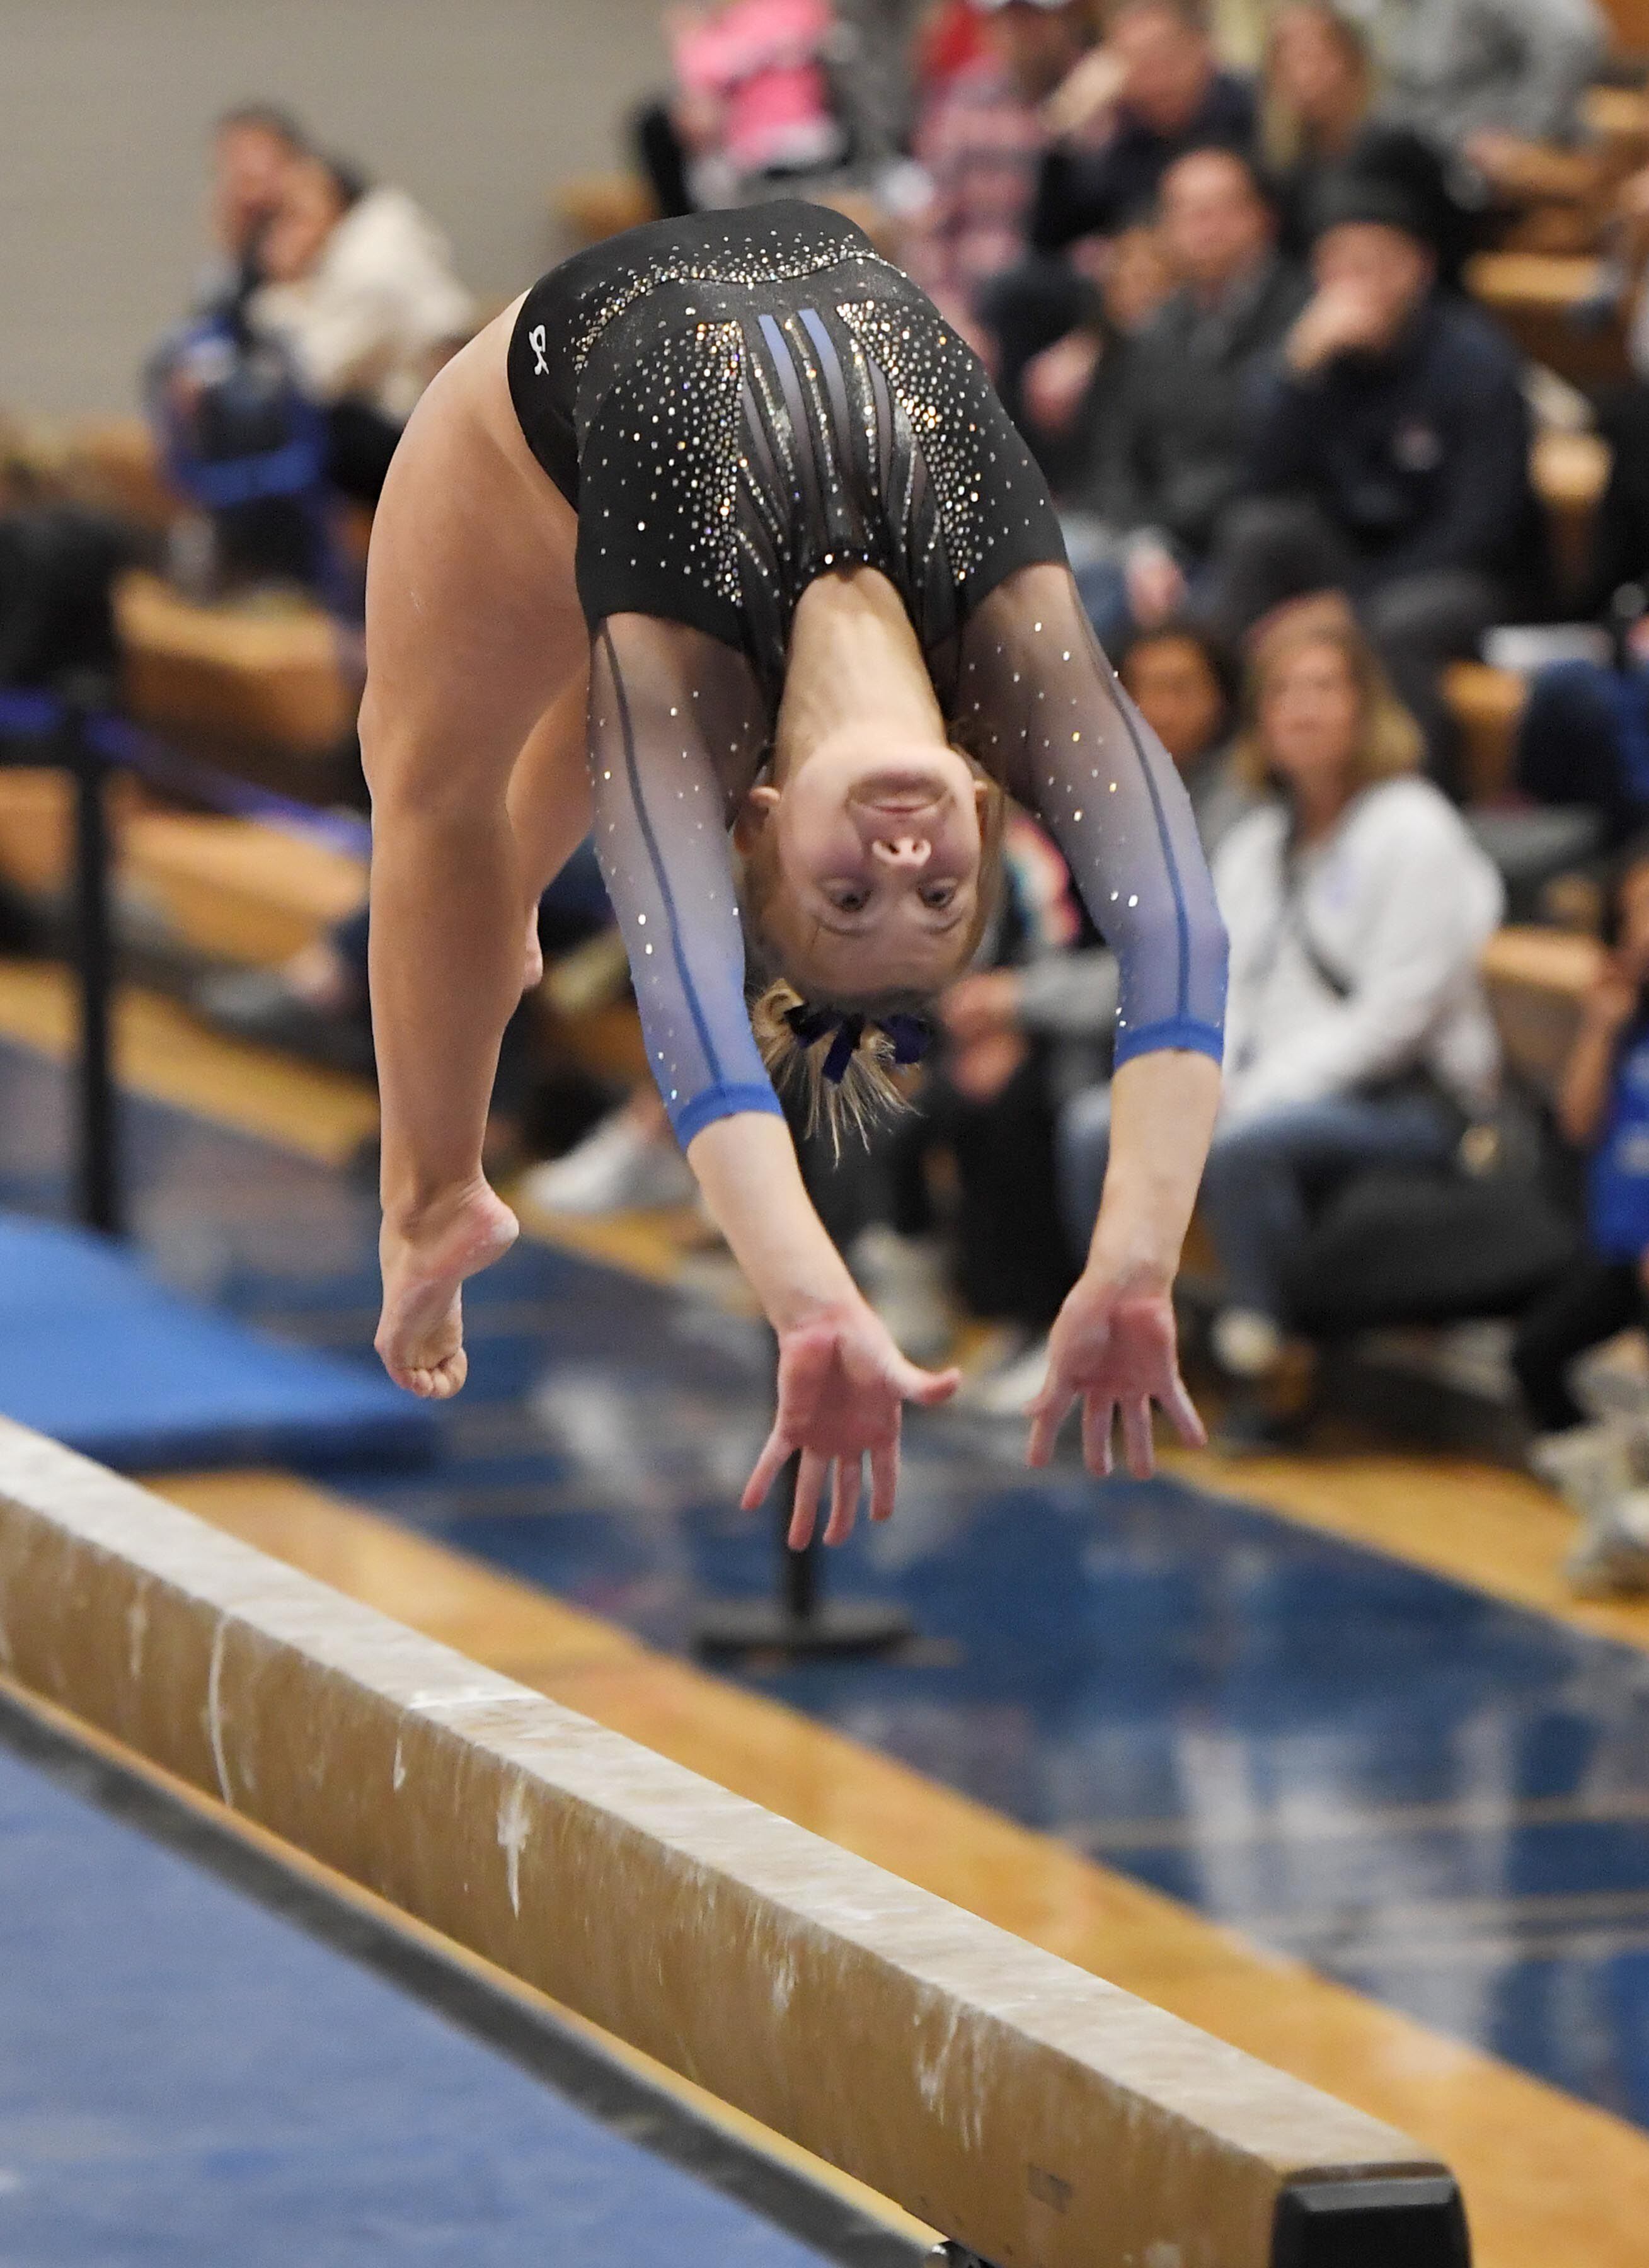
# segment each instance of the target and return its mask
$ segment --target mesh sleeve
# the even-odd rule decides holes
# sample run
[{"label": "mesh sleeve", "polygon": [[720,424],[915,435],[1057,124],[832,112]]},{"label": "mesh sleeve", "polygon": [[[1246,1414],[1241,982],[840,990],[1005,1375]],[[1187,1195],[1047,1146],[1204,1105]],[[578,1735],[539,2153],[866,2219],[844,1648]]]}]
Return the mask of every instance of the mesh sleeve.
[{"label": "mesh sleeve", "polygon": [[1116,954],[1120,973],[1115,1062],[1159,1049],[1190,1049],[1222,1059],[1227,942],[1188,797],[1172,760],[1123,690],[1097,643],[1066,569],[1034,566],[1010,578],[968,618],[956,654],[959,734],[985,766],[1056,838],[1094,923]]},{"label": "mesh sleeve", "polygon": [[698,631],[642,616],[620,615],[600,624],[593,645],[589,726],[595,846],[627,949],[651,1067],[682,1147],[713,1121],[747,1111],[783,1114],[757,1050],[745,1000],[745,947],[729,843],[730,784],[750,778],[764,736],[761,708],[747,667],[733,652]]}]

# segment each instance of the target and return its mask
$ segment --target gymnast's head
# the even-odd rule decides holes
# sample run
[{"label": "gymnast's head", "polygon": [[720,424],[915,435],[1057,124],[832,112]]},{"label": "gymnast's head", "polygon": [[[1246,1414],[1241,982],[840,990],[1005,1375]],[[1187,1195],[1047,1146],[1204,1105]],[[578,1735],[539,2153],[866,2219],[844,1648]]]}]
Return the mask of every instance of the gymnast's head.
[{"label": "gymnast's head", "polygon": [[1003,813],[1001,792],[941,736],[936,710],[931,736],[850,719],[799,748],[781,732],[772,770],[748,794],[734,833],[743,859],[746,908],[755,945],[776,975],[755,1008],[755,1032],[776,1082],[801,1091],[811,1124],[822,1124],[836,1140],[846,1128],[860,1130],[902,1100],[898,1068],[916,1057],[922,1011],[966,968],[978,948],[993,907]]}]

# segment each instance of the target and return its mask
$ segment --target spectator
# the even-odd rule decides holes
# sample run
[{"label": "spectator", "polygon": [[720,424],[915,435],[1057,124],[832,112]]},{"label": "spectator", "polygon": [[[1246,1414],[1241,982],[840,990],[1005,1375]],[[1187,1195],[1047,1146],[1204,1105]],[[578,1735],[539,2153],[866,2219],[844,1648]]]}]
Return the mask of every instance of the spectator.
[{"label": "spectator", "polygon": [[475,304],[453,272],[449,247],[438,231],[406,193],[392,187],[368,187],[341,166],[311,157],[291,169],[280,209],[265,232],[260,258],[265,282],[249,304],[253,328],[284,345],[309,391],[328,409],[329,427],[328,472],[335,487],[360,502],[375,504],[400,431],[430,377],[474,327]]},{"label": "spectator", "polygon": [[1033,241],[1043,252],[1062,252],[1082,238],[1111,236],[1150,209],[1168,166],[1193,150],[1213,145],[1250,151],[1256,129],[1253,93],[1245,80],[1220,69],[1196,0],[1118,0],[1107,18],[1105,42],[1088,70],[1072,83],[1060,118],[1063,128],[1041,165],[1032,228]]},{"label": "spectator", "polygon": [[1033,252],[980,292],[980,313],[997,347],[997,390],[1023,429],[1029,423],[1021,388],[1027,365],[1088,317],[1116,234],[1149,217],[1167,169],[1191,150],[1211,146],[1250,147],[1254,127],[1253,99],[1244,82],[1219,71],[1195,0],[1126,0],[1108,18],[1105,44],[1086,57],[1046,104],[1045,117],[1054,137],[1041,164],[1030,230]]},{"label": "spectator", "polygon": [[847,149],[827,65],[839,31],[831,0],[718,0],[706,10],[678,10],[668,18],[676,86],[665,108],[646,114],[642,123],[643,154],[665,214],[737,204],[777,181],[823,173],[839,165]]},{"label": "spectator", "polygon": [[1616,1360],[1606,1343],[1649,1320],[1649,840],[1640,838],[1622,856],[1608,913],[1612,949],[1595,975],[1562,1082],[1558,1118],[1570,1142],[1587,1157],[1586,1247],[1520,1321],[1512,1359],[1529,1417],[1542,1434],[1533,1444],[1531,1463],[1582,1514],[1583,1527],[1565,1567],[1573,1588],[1586,1596],[1649,1591],[1649,1401],[1640,1362]]},{"label": "spectator", "polygon": [[1115,238],[1092,311],[1083,323],[1033,359],[1021,375],[1023,427],[1057,497],[1062,498],[1071,564],[1079,571],[1091,556],[1108,556],[1115,545],[1090,502],[1105,439],[1126,375],[1128,342],[1149,322],[1176,287],[1159,229],[1141,224]]},{"label": "spectator", "polygon": [[1557,1109],[1561,1131],[1576,1150],[1587,1155],[1588,1251],[1520,1324],[1513,1360],[1529,1415],[1541,1432],[1550,1434],[1580,1425],[1586,1416],[1572,1392],[1569,1366],[1582,1353],[1649,1317],[1649,842],[1641,837],[1622,856],[1609,917],[1613,944],[1592,983],[1562,1080]]},{"label": "spectator", "polygon": [[1491,190],[1513,198],[1562,190],[1570,169],[1553,166],[1554,145],[1572,145],[1580,133],[1579,99],[1604,62],[1609,41],[1605,23],[1594,0],[1361,0],[1353,11],[1368,23],[1386,90],[1385,106],[1395,121],[1415,129],[1448,157],[1463,161]]},{"label": "spectator", "polygon": [[1311,591],[1337,586],[1349,592],[1403,700],[1423,724],[1434,775],[1451,783],[1454,747],[1439,685],[1444,663],[1472,651],[1486,628],[1535,593],[1543,530],[1528,473],[1530,431],[1517,354],[1484,316],[1436,288],[1436,261],[1417,200],[1392,180],[1349,173],[1325,191],[1313,253],[1314,294],[1255,396],[1250,478],[1255,495],[1232,510],[1221,531],[1207,603],[1227,637],[1239,638],[1275,606]]},{"label": "spectator", "polygon": [[[1435,1170],[1451,1157],[1469,1116],[1491,1100],[1498,1075],[1498,1043],[1477,975],[1477,960],[1502,911],[1499,879],[1445,798],[1416,774],[1421,739],[1356,627],[1317,611],[1280,622],[1262,644],[1252,669],[1250,726],[1238,749],[1238,776],[1268,799],[1230,829],[1214,860],[1216,886],[1232,942],[1225,1101],[1204,1187],[1202,1213],[1222,1264],[1224,1303],[1212,1331],[1216,1359],[1243,1390],[1228,1426],[1233,1442],[1264,1427],[1263,1395],[1285,1364],[1289,1321],[1285,1282],[1314,1205],[1357,1173],[1377,1167]],[[1069,1106],[1060,1130],[1064,1190],[1073,1227],[1085,1243],[1098,1206],[1108,1135],[1108,1098],[1097,1090]]]},{"label": "spectator", "polygon": [[991,360],[995,355],[981,320],[980,297],[983,285],[1024,260],[1037,169],[1048,140],[1042,108],[1093,43],[1092,0],[971,0],[987,26],[989,40],[983,58],[951,76],[916,128],[916,154],[931,185],[928,202],[909,221],[902,263],[957,330]]},{"label": "spectator", "polygon": [[1550,664],[1535,673],[1518,728],[1514,761],[1514,782],[1522,792],[1544,806],[1593,811],[1601,821],[1604,841],[1618,846],[1649,824],[1649,620],[1641,619],[1621,640],[1613,663],[1576,659]]},{"label": "spectator", "polygon": [[1427,214],[1445,282],[1454,283],[1469,243],[1471,223],[1449,192],[1443,162],[1433,148],[1411,129],[1395,123],[1376,107],[1374,73],[1365,34],[1329,0],[1286,0],[1271,18],[1264,56],[1262,107],[1262,146],[1279,211],[1281,241],[1285,254],[1298,257],[1307,252],[1313,216],[1325,185],[1343,171],[1392,178],[1414,191]]},{"label": "spectator", "polygon": [[1238,777],[1236,753],[1232,745],[1237,693],[1235,671],[1227,653],[1201,628],[1187,619],[1137,631],[1118,656],[1118,674],[1124,687],[1174,762],[1189,796],[1204,850],[1211,861],[1233,828],[1254,806],[1255,789]]},{"label": "spectator", "polygon": [[197,287],[197,302],[215,306],[232,291],[255,253],[261,236],[280,209],[294,167],[308,154],[304,131],[288,114],[269,104],[246,104],[225,114],[217,123],[212,141],[210,216],[217,258]]},{"label": "spectator", "polygon": [[[969,1380],[965,1399],[980,1414],[1017,1418],[1042,1381],[1047,1332],[1076,1263],[1056,1206],[1053,1130],[1061,1107],[1108,1074],[1118,986],[1115,960],[1103,945],[1077,945],[1078,918],[1049,846],[1016,828],[1009,836],[1010,872],[1034,917],[1021,921],[998,967],[972,972],[950,989],[940,1006],[946,1044],[921,1124],[901,1133],[894,1150],[894,1231],[875,1231],[861,1257],[886,1322],[913,1359],[940,1355],[952,1336],[951,1276],[970,1311],[1005,1325],[996,1362]],[[1174,624],[1139,636],[1121,659],[1122,681],[1182,771],[1205,849],[1211,853],[1254,800],[1233,777],[1230,740],[1235,677],[1227,657],[1196,627]],[[950,1150],[961,1182],[953,1256],[939,1239],[921,1169],[936,1143]]]},{"label": "spectator", "polygon": [[1274,353],[1308,296],[1303,278],[1277,254],[1274,216],[1248,158],[1234,151],[1208,148],[1178,159],[1162,179],[1159,237],[1180,286],[1129,343],[1115,398],[1108,403],[1093,476],[1071,500],[1095,513],[1119,547],[1112,558],[1082,571],[1081,590],[1103,641],[1118,643],[1131,624],[1152,626],[1183,608],[1190,577],[1208,557],[1221,519],[1246,481],[1248,413],[1257,366]]}]

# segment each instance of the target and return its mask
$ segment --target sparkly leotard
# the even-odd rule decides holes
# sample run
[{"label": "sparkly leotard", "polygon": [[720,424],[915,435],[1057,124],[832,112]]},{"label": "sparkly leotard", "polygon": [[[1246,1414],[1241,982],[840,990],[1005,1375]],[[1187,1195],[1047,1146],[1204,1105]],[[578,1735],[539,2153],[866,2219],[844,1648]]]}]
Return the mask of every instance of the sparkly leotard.
[{"label": "sparkly leotard", "polygon": [[593,638],[590,726],[597,847],[631,960],[650,1058],[681,1144],[719,1116],[778,1108],[750,1029],[728,825],[769,747],[795,605],[818,575],[864,563],[892,580],[915,625],[954,738],[1053,831],[1123,970],[1116,1059],[1166,1047],[1221,1053],[1224,937],[1189,806],[1174,767],[1104,663],[1069,578],[1025,578],[1019,570],[1065,558],[1046,485],[977,362],[920,292],[852,225],[818,207],[783,203],[639,228],[576,257],[544,278],[523,303],[509,349],[510,388],[529,447],[578,513],[578,580]]}]

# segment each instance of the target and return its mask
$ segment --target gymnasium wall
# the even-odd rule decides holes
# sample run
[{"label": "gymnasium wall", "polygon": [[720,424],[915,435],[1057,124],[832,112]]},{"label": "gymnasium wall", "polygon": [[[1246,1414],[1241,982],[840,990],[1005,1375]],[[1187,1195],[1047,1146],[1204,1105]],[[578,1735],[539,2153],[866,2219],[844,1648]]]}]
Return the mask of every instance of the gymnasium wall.
[{"label": "gymnasium wall", "polygon": [[485,301],[504,302],[560,253],[550,197],[558,180],[615,162],[622,115],[661,75],[658,0],[0,0],[0,406],[44,416],[128,409],[145,350],[184,306],[205,248],[202,215],[204,147],[213,116],[238,99],[268,98],[293,107],[321,144],[410,188],[453,237],[461,273]]}]

